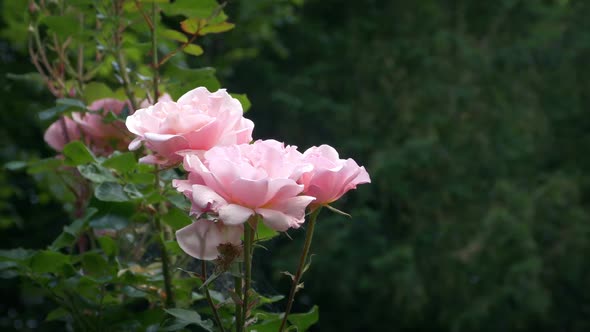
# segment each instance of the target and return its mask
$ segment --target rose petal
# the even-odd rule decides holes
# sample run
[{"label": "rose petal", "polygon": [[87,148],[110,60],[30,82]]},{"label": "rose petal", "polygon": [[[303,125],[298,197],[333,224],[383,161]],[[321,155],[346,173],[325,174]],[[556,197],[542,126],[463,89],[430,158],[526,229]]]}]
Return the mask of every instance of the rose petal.
[{"label": "rose petal", "polygon": [[226,200],[208,187],[201,185],[192,185],[192,202],[195,206],[203,211],[211,210],[215,211],[221,206],[227,204]]},{"label": "rose petal", "polygon": [[234,200],[239,203],[249,207],[255,208],[263,205],[268,201],[266,201],[268,189],[268,179],[256,180],[252,180],[240,178],[231,183],[231,195]]},{"label": "rose petal", "polygon": [[237,225],[245,223],[254,213],[254,210],[235,204],[229,204],[223,206],[218,209],[218,213],[219,217],[225,224],[230,225]]},{"label": "rose petal", "polygon": [[201,219],[177,231],[176,236],[180,248],[189,255],[196,258],[204,260],[213,260],[217,258],[219,254],[217,248],[220,244],[229,243],[236,245],[240,244],[240,238],[243,231],[243,226],[233,226],[225,225],[220,222],[214,222],[207,220]]}]

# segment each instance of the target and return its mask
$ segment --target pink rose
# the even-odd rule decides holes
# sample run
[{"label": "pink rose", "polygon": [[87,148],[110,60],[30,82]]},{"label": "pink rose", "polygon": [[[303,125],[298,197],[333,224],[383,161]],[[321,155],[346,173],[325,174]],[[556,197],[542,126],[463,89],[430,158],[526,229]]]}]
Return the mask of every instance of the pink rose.
[{"label": "pink rose", "polygon": [[[301,196],[304,186],[295,182],[303,173],[311,170],[311,165],[301,162],[302,154],[297,151],[296,147],[288,146],[273,140],[268,140],[247,144],[215,147],[204,153],[201,159],[196,154],[187,154],[184,159],[184,167],[189,173],[188,180],[174,180],[173,186],[191,200],[192,206],[191,214],[199,216],[206,214],[217,219],[216,228],[241,226],[253,215],[259,214],[267,226],[278,231],[285,231],[289,228],[298,228],[304,221],[306,207],[315,197]],[[206,247],[206,252],[213,252],[213,244],[221,244],[216,240],[209,240],[209,244],[204,243],[200,235],[194,235],[194,231],[212,227],[211,221],[201,220],[177,232],[177,239],[182,248],[190,247],[197,248],[195,241],[199,242],[199,248]],[[203,259],[195,254],[196,250],[184,250],[190,255]],[[206,225],[194,226],[203,223],[210,223]]]},{"label": "pink rose", "polygon": [[71,119],[63,116],[63,121],[65,124],[65,133],[61,118],[53,123],[46,132],[44,137],[46,142],[53,148],[58,151],[62,151],[64,146],[71,141],[78,140],[82,140],[95,154],[105,156],[111,154],[115,149],[120,150],[124,149],[130,141],[129,134],[122,122],[118,121],[107,123],[104,120],[110,111],[119,115],[127,104],[126,102],[109,98],[97,100],[87,108],[95,113],[86,113],[72,112]]},{"label": "pink rose", "polygon": [[370,183],[370,178],[364,167],[360,167],[353,159],[339,159],[339,155],[335,149],[328,145],[322,145],[318,147],[312,147],[303,153],[303,161],[313,165],[313,170],[304,174],[298,182],[305,186],[304,194],[315,197],[314,205],[322,205],[329,204],[337,200],[348,191],[356,188],[357,184]]},{"label": "pink rose", "polygon": [[141,162],[160,164],[168,166],[181,162],[183,157],[176,152],[188,150],[199,151],[206,151],[217,145],[226,145],[247,143],[252,140],[253,122],[243,117],[243,110],[239,101],[231,96],[223,89],[212,93],[202,86],[186,93],[176,102],[163,100],[152,106],[138,110],[126,120],[127,129],[138,136],[129,146],[130,151],[137,149],[142,141],[154,154],[141,158]]},{"label": "pink rose", "polygon": [[121,101],[116,99],[107,98],[94,101],[87,109],[98,113],[72,113],[72,118],[79,126],[83,133],[90,141],[89,148],[98,155],[109,155],[115,150],[124,150],[129,143],[130,139],[130,135],[121,121],[105,122],[105,117],[111,112],[117,115],[121,114],[125,107],[131,108],[128,102]]},{"label": "pink rose", "polygon": [[66,144],[72,141],[81,139],[81,134],[79,129],[77,125],[71,118],[67,117],[63,117],[50,125],[46,131],[44,135],[44,140],[55,150],[61,152]]}]

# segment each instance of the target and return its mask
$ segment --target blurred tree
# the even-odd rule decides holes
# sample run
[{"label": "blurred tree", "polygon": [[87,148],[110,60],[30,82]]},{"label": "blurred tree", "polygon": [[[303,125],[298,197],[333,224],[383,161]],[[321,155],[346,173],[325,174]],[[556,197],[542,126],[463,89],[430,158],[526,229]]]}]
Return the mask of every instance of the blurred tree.
[{"label": "blurred tree", "polygon": [[[277,137],[304,147],[322,141],[336,146],[346,155],[366,163],[374,183],[353,195],[340,206],[354,216],[353,222],[324,212],[312,251],[318,253],[299,299],[300,310],[305,310],[309,297],[321,305],[321,331],[366,330],[517,331],[540,330],[586,331],[590,326],[590,295],[586,286],[590,280],[590,268],[582,262],[590,249],[588,161],[584,152],[590,148],[590,119],[587,112],[590,33],[590,4],[583,1],[514,2],[432,1],[307,1],[297,13],[298,23],[281,27],[277,36],[286,46],[289,55],[283,58],[269,46],[256,58],[239,63],[234,75],[227,78],[231,85],[248,92],[254,106],[257,137]],[[291,269],[296,262],[278,261],[271,255],[273,278],[280,270]],[[297,240],[283,250],[298,250],[300,244]]]}]

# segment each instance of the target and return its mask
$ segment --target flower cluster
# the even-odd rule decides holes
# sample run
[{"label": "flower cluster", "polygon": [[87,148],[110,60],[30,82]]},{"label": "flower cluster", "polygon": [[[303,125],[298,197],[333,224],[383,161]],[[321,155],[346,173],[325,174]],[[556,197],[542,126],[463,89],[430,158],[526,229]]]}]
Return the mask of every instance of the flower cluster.
[{"label": "flower cluster", "polygon": [[302,153],[294,146],[289,146],[274,140],[258,140],[251,143],[254,124],[244,117],[241,104],[223,89],[213,93],[202,87],[188,92],[176,101],[162,100],[154,105],[138,110],[126,120],[127,128],[138,137],[128,146],[136,150],[142,142],[153,153],[143,157],[140,161],[168,167],[182,163],[188,175],[185,180],[173,180],[173,186],[191,201],[191,214],[195,219],[194,223],[177,231],[176,235],[180,247],[189,255],[206,261],[218,258],[220,245],[227,244],[240,245],[245,225],[253,218],[260,218],[267,227],[280,232],[299,227],[305,222],[306,208],[312,210],[331,203],[359,184],[371,182],[368,173],[352,159],[341,159],[335,149],[327,145],[313,147]]}]

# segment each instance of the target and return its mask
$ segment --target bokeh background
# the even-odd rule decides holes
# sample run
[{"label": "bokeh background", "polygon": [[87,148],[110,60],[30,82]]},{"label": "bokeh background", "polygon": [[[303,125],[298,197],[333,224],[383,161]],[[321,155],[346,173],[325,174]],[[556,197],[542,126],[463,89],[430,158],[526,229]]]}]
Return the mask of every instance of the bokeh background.
[{"label": "bokeh background", "polygon": [[[256,122],[255,137],[280,139],[304,149],[321,141],[337,148],[343,157],[353,157],[370,172],[373,182],[346,196],[336,207],[354,215],[352,220],[323,211],[313,246],[313,262],[294,310],[303,311],[318,303],[321,320],[315,331],[589,331],[590,327],[590,25],[590,0],[509,0],[487,1],[459,0],[382,1],[322,0],[250,0],[229,2],[225,9],[237,28],[205,44],[206,53],[195,63],[214,66],[223,85],[233,92],[247,93],[253,105],[247,116]],[[53,156],[41,137],[44,129],[36,114],[54,103],[51,95],[40,87],[23,82],[17,75],[33,71],[25,51],[26,30],[19,34],[14,28],[22,17],[14,15],[13,4],[25,0],[0,0],[0,163]],[[23,172],[0,168],[0,248],[45,248],[69,220],[46,188]],[[51,304],[41,299],[32,287],[16,279],[1,280],[0,323],[3,329],[40,330],[28,321],[41,318]],[[260,252],[256,287],[266,293],[287,293],[289,283],[279,271],[292,270],[304,233],[292,232],[293,241],[283,237],[270,243],[268,252]]]}]

